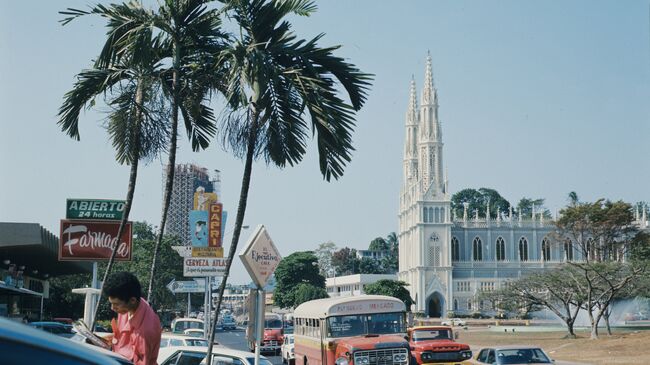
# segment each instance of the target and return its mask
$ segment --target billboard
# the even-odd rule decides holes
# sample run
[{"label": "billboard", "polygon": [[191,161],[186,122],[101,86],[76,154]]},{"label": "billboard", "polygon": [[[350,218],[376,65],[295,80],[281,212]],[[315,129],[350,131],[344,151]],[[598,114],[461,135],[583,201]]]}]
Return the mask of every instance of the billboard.
[{"label": "billboard", "polygon": [[218,276],[224,276],[226,267],[229,259],[221,258],[197,258],[187,257],[183,259],[184,261],[184,268],[183,272],[185,277],[195,277]]},{"label": "billboard", "polygon": [[193,210],[208,211],[210,204],[217,203],[218,201],[218,197],[216,193],[210,192],[205,192],[204,187],[199,187],[194,194],[193,205]]},{"label": "billboard", "polygon": [[89,219],[112,220],[121,220],[126,202],[122,200],[92,199],[67,199],[66,204],[66,219]]},{"label": "billboard", "polygon": [[208,247],[222,247],[222,233],[223,231],[222,227],[223,219],[223,207],[221,203],[214,203],[209,205],[209,240]]},{"label": "billboard", "polygon": [[208,212],[206,211],[193,210],[189,212],[189,223],[191,243],[192,247],[208,247]]},{"label": "billboard", "polygon": [[263,225],[259,225],[247,243],[240,252],[239,256],[252,279],[258,288],[263,288],[267,283],[269,278],[273,273],[282,259],[267,230]]},{"label": "billboard", "polygon": [[117,246],[117,251],[115,259],[119,261],[130,261],[132,254],[132,225],[129,221],[125,227],[122,237],[119,240],[117,236],[119,230],[120,222],[116,221],[63,220],[61,220],[60,227],[60,239],[58,256],[60,261],[98,261],[109,260],[111,256],[113,247]]}]

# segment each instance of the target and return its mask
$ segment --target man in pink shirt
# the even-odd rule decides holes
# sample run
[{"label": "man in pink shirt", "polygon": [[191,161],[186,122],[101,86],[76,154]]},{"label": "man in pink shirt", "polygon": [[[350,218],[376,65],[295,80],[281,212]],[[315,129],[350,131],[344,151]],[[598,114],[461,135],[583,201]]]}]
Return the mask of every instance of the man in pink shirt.
[{"label": "man in pink shirt", "polygon": [[117,319],[112,320],[113,336],[111,340],[113,351],[120,354],[137,365],[156,365],[162,331],[159,319],[148,303],[141,296],[141,286],[138,280],[133,274],[126,272],[119,272],[110,276],[104,285],[104,292],[108,297],[112,310],[118,314]]}]

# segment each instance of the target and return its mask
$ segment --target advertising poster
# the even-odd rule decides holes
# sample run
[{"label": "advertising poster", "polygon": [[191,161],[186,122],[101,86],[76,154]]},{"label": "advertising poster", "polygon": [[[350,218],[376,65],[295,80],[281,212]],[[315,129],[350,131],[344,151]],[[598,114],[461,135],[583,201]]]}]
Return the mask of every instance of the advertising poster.
[{"label": "advertising poster", "polygon": [[193,210],[189,212],[190,235],[192,247],[208,247],[208,211],[203,211]]},{"label": "advertising poster", "polygon": [[210,204],[209,209],[209,247],[222,247],[222,241],[223,231],[222,227],[223,219],[222,215],[223,211],[222,203],[217,203],[215,204]]},{"label": "advertising poster", "polygon": [[216,193],[209,192],[205,192],[204,187],[198,187],[194,194],[194,199],[193,206],[194,210],[204,211],[208,211],[210,204],[217,203],[218,201],[218,197]]},{"label": "advertising poster", "polygon": [[111,256],[113,247],[117,246],[117,251],[115,259],[119,261],[130,261],[132,253],[132,227],[131,222],[128,222],[124,230],[122,237],[118,239],[117,235],[119,230],[120,221],[97,221],[75,220],[61,220],[60,227],[59,261],[98,261],[109,260]]}]

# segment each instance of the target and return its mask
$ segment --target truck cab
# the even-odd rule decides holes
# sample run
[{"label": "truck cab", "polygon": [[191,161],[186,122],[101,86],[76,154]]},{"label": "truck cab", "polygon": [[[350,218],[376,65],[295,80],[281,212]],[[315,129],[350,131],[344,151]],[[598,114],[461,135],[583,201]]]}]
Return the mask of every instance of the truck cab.
[{"label": "truck cab", "polygon": [[448,326],[419,326],[408,329],[408,336],[413,362],[420,365],[424,364],[433,365],[442,364],[449,365],[450,363],[457,364],[467,364],[471,360],[472,354],[469,345],[456,342],[457,335],[455,335],[452,328]]},{"label": "truck cab", "polygon": [[[283,329],[283,321],[280,315],[273,313],[265,313],[263,340],[261,341],[260,352],[271,352],[279,354],[283,341],[284,332]],[[250,351],[255,351],[255,337],[254,335],[255,325],[254,321],[249,320],[247,330],[247,340]]]}]

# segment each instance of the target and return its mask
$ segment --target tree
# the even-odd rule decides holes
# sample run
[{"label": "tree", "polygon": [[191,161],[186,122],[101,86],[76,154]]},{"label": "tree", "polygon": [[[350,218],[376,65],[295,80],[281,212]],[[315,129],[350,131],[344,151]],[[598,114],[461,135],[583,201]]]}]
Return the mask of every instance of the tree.
[{"label": "tree", "polygon": [[399,242],[397,236],[395,232],[390,232],[386,238],[390,251],[390,255],[384,258],[381,263],[384,272],[389,274],[396,273],[399,269]]},{"label": "tree", "polygon": [[598,339],[598,326],[601,319],[606,317],[611,304],[632,283],[647,273],[648,262],[643,260],[633,260],[627,263],[622,259],[636,250],[641,250],[636,245],[645,243],[636,226],[632,224],[634,218],[631,205],[620,201],[616,202],[601,199],[591,203],[574,200],[560,212],[561,216],[556,222],[556,229],[552,237],[556,243],[570,250],[577,250],[581,256],[578,261],[568,260],[569,264],[580,272],[580,291],[585,297],[583,308],[587,311],[591,324],[591,339]]},{"label": "tree", "polygon": [[[285,18],[291,14],[308,16],[317,9],[312,1],[226,0],[225,13],[240,29],[220,55],[220,69],[225,70],[226,100],[229,112],[224,113],[222,132],[224,143],[236,156],[245,160],[237,214],[224,277],[218,294],[222,298],[238,242],[247,204],[253,160],[262,157],[265,161],[281,168],[299,163],[306,153],[306,139],[311,135],[316,137],[321,174],[326,181],[341,177],[354,149],[351,136],[355,123],[355,112],[359,111],[365,102],[372,75],[363,73],[353,65],[332,54],[339,46],[322,48],[317,44],[322,34],[308,41],[300,39],[291,31],[291,25]],[[211,353],[215,330],[210,335],[208,357]],[[343,91],[350,98],[348,103],[338,95]],[[219,298],[217,305],[217,315],[222,302]]]},{"label": "tree", "polygon": [[[65,94],[63,104],[59,110],[59,124],[64,132],[79,141],[79,114],[84,107],[91,107],[95,105],[95,99],[103,95],[110,108],[107,127],[111,141],[116,150],[116,159],[118,163],[131,165],[124,209],[117,236],[122,237],[132,206],[138,171],[138,164],[141,159],[150,160],[163,150],[168,135],[164,101],[161,101],[162,86],[158,61],[158,53],[157,40],[148,28],[142,28],[124,22],[123,17],[139,17],[145,13],[138,3],[106,6],[97,5],[90,12],[72,9],[60,13],[70,16],[62,21],[64,25],[81,15],[98,14],[108,19],[108,37],[99,56],[92,69],[83,71],[77,75],[78,79],[72,90]],[[116,245],[112,252],[102,282],[106,280],[112,268],[116,253]]]},{"label": "tree", "polygon": [[329,241],[324,243],[319,244],[318,248],[314,251],[314,255],[317,257],[321,275],[327,277],[333,274],[332,257],[333,252],[336,250],[336,246],[333,242]]},{"label": "tree", "polygon": [[411,306],[415,303],[406,287],[406,286],[410,285],[405,282],[401,281],[384,279],[385,280],[380,280],[372,284],[366,285],[365,290],[364,290],[366,294],[383,295],[394,297],[403,301],[406,306],[408,312],[410,310]]},{"label": "tree", "polygon": [[302,287],[300,295],[304,299],[317,292],[315,289],[325,290],[325,277],[319,272],[318,261],[315,255],[311,251],[294,252],[282,260],[275,271],[275,277],[277,284],[274,291],[274,303],[281,308],[290,308],[296,306],[297,294],[296,290],[300,284],[307,284],[316,289]]},{"label": "tree", "polygon": [[479,215],[484,217],[487,213],[487,207],[489,201],[490,213],[490,218],[496,219],[497,214],[505,214],[509,211],[510,203],[497,192],[496,190],[488,188],[482,188],[478,189],[466,188],[452,195],[451,202],[452,211],[454,212],[457,217],[463,217],[464,213],[464,203],[468,203],[468,216],[472,218],[477,210]]},{"label": "tree", "polygon": [[381,251],[387,250],[391,249],[387,241],[382,237],[378,237],[374,239],[373,239],[370,244],[368,250],[373,251]]},{"label": "tree", "polygon": [[535,209],[535,213],[537,216],[541,212],[544,218],[548,219],[552,218],[550,211],[544,207],[544,203],[545,199],[540,198],[534,199],[524,197],[517,203],[517,210],[516,214],[524,218],[532,218],[533,208]]},{"label": "tree", "polygon": [[385,272],[379,261],[375,259],[364,257],[359,262],[359,273],[364,274],[384,274]]},{"label": "tree", "polygon": [[303,303],[309,301],[317,299],[328,298],[329,296],[327,292],[324,288],[314,286],[310,284],[304,283],[299,283],[296,287],[292,289],[293,304],[292,305],[294,308]]},{"label": "tree", "polygon": [[337,276],[357,274],[360,273],[360,260],[357,256],[357,250],[345,247],[333,253],[332,258],[332,265],[334,269]]}]

